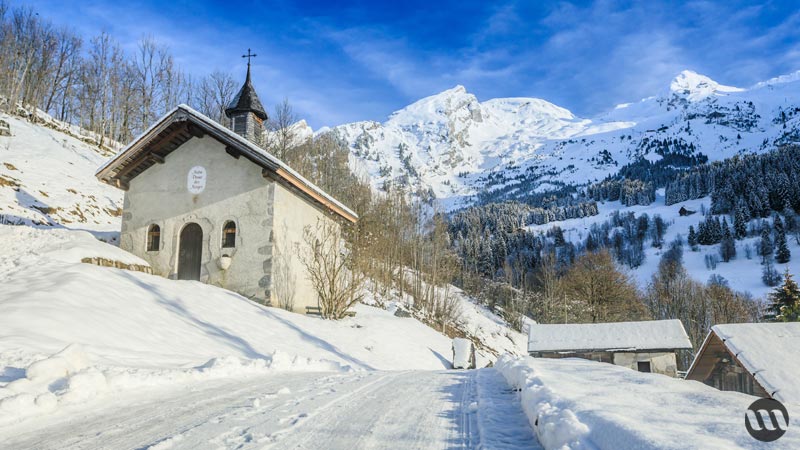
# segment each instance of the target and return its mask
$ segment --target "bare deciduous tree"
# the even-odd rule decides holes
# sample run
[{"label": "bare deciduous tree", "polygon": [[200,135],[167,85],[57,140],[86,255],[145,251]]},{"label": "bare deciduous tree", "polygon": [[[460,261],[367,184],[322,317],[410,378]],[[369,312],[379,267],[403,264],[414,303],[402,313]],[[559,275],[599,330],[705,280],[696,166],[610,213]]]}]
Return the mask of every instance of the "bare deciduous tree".
[{"label": "bare deciduous tree", "polygon": [[363,298],[364,274],[354,266],[352,255],[345,246],[340,227],[335,223],[325,220],[321,220],[314,226],[307,226],[304,230],[304,241],[306,248],[300,252],[300,260],[307,270],[307,274],[317,294],[323,317],[330,319],[341,319],[349,309]]},{"label": "bare deciduous tree", "polygon": [[266,137],[265,148],[276,157],[282,160],[286,160],[290,149],[298,144],[296,131],[293,126],[298,120],[288,99],[285,98],[280,104],[276,105],[274,114],[270,117]]}]

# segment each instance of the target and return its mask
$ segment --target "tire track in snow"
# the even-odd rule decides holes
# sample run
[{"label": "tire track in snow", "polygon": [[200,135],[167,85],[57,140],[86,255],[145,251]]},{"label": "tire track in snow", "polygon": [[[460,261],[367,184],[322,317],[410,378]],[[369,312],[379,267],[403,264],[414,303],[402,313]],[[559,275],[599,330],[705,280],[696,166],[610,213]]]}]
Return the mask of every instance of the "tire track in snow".
[{"label": "tire track in snow", "polygon": [[46,449],[131,448],[218,448],[367,449],[376,450],[401,448],[450,449],[503,449],[540,448],[514,395],[494,368],[475,371],[454,371],[364,372],[344,374],[285,373],[202,383],[190,388],[151,389],[119,396],[115,405],[104,403],[82,405],[84,409],[64,408],[58,416],[20,424],[13,436],[0,436],[4,448]]}]

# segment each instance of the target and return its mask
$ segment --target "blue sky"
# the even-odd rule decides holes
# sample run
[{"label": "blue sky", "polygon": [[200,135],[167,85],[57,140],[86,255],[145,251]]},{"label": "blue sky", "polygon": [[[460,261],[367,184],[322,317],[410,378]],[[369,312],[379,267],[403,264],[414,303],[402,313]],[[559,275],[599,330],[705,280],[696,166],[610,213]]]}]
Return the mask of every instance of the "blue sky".
[{"label": "blue sky", "polygon": [[105,29],[131,51],[142,36],[148,34],[171,49],[182,69],[197,76],[219,69],[229,71],[238,79],[244,77],[245,63],[239,56],[249,47],[258,54],[253,67],[254,84],[269,109],[286,96],[298,114],[316,128],[359,120],[383,120],[392,112],[420,98],[462,84],[481,100],[498,97],[540,97],[588,117],[617,105],[664,91],[673,77],[683,69],[692,69],[725,84],[745,87],[774,76],[800,70],[800,12],[795,1],[637,1],[609,0],[570,2],[530,1],[509,2],[480,0],[363,2],[235,1],[70,1],[30,0],[25,2],[56,23],[70,25],[88,38]]}]

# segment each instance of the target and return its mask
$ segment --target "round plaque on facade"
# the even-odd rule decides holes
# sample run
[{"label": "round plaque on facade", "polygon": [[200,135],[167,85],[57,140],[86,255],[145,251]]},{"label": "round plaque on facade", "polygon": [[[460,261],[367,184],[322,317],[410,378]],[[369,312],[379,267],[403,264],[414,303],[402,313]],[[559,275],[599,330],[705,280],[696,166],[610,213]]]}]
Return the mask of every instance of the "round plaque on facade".
[{"label": "round plaque on facade", "polygon": [[201,166],[196,166],[191,168],[188,174],[187,181],[187,187],[188,191],[192,194],[199,194],[203,192],[206,186],[207,173],[205,168]]}]

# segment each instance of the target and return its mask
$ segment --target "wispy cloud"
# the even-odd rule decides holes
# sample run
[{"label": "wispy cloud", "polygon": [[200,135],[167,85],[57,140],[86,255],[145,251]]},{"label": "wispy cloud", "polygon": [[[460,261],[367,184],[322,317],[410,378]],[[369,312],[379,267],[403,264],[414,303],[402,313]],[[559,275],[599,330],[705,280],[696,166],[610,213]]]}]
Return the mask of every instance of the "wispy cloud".
[{"label": "wispy cloud", "polygon": [[586,116],[600,113],[618,103],[632,101],[661,92],[681,69],[690,68],[730,85],[749,86],[758,81],[800,69],[800,13],[790,2],[770,1],[756,3],[745,0],[650,1],[644,2],[609,0],[547,2],[455,0],[434,3],[427,0],[410,0],[404,3],[335,5],[323,2],[254,1],[233,7],[200,0],[167,2],[143,0],[134,7],[110,0],[96,0],[73,4],[51,0],[28,0],[42,15],[62,24],[70,24],[88,37],[106,29],[131,52],[142,35],[150,35],[171,48],[181,66],[196,77],[220,68],[238,76],[245,70],[239,54],[250,46],[259,54],[254,67],[254,81],[265,102],[272,105],[287,97],[300,115],[316,127],[358,120],[380,120],[414,100],[461,83],[482,99],[510,96],[534,96],[544,98]]}]

